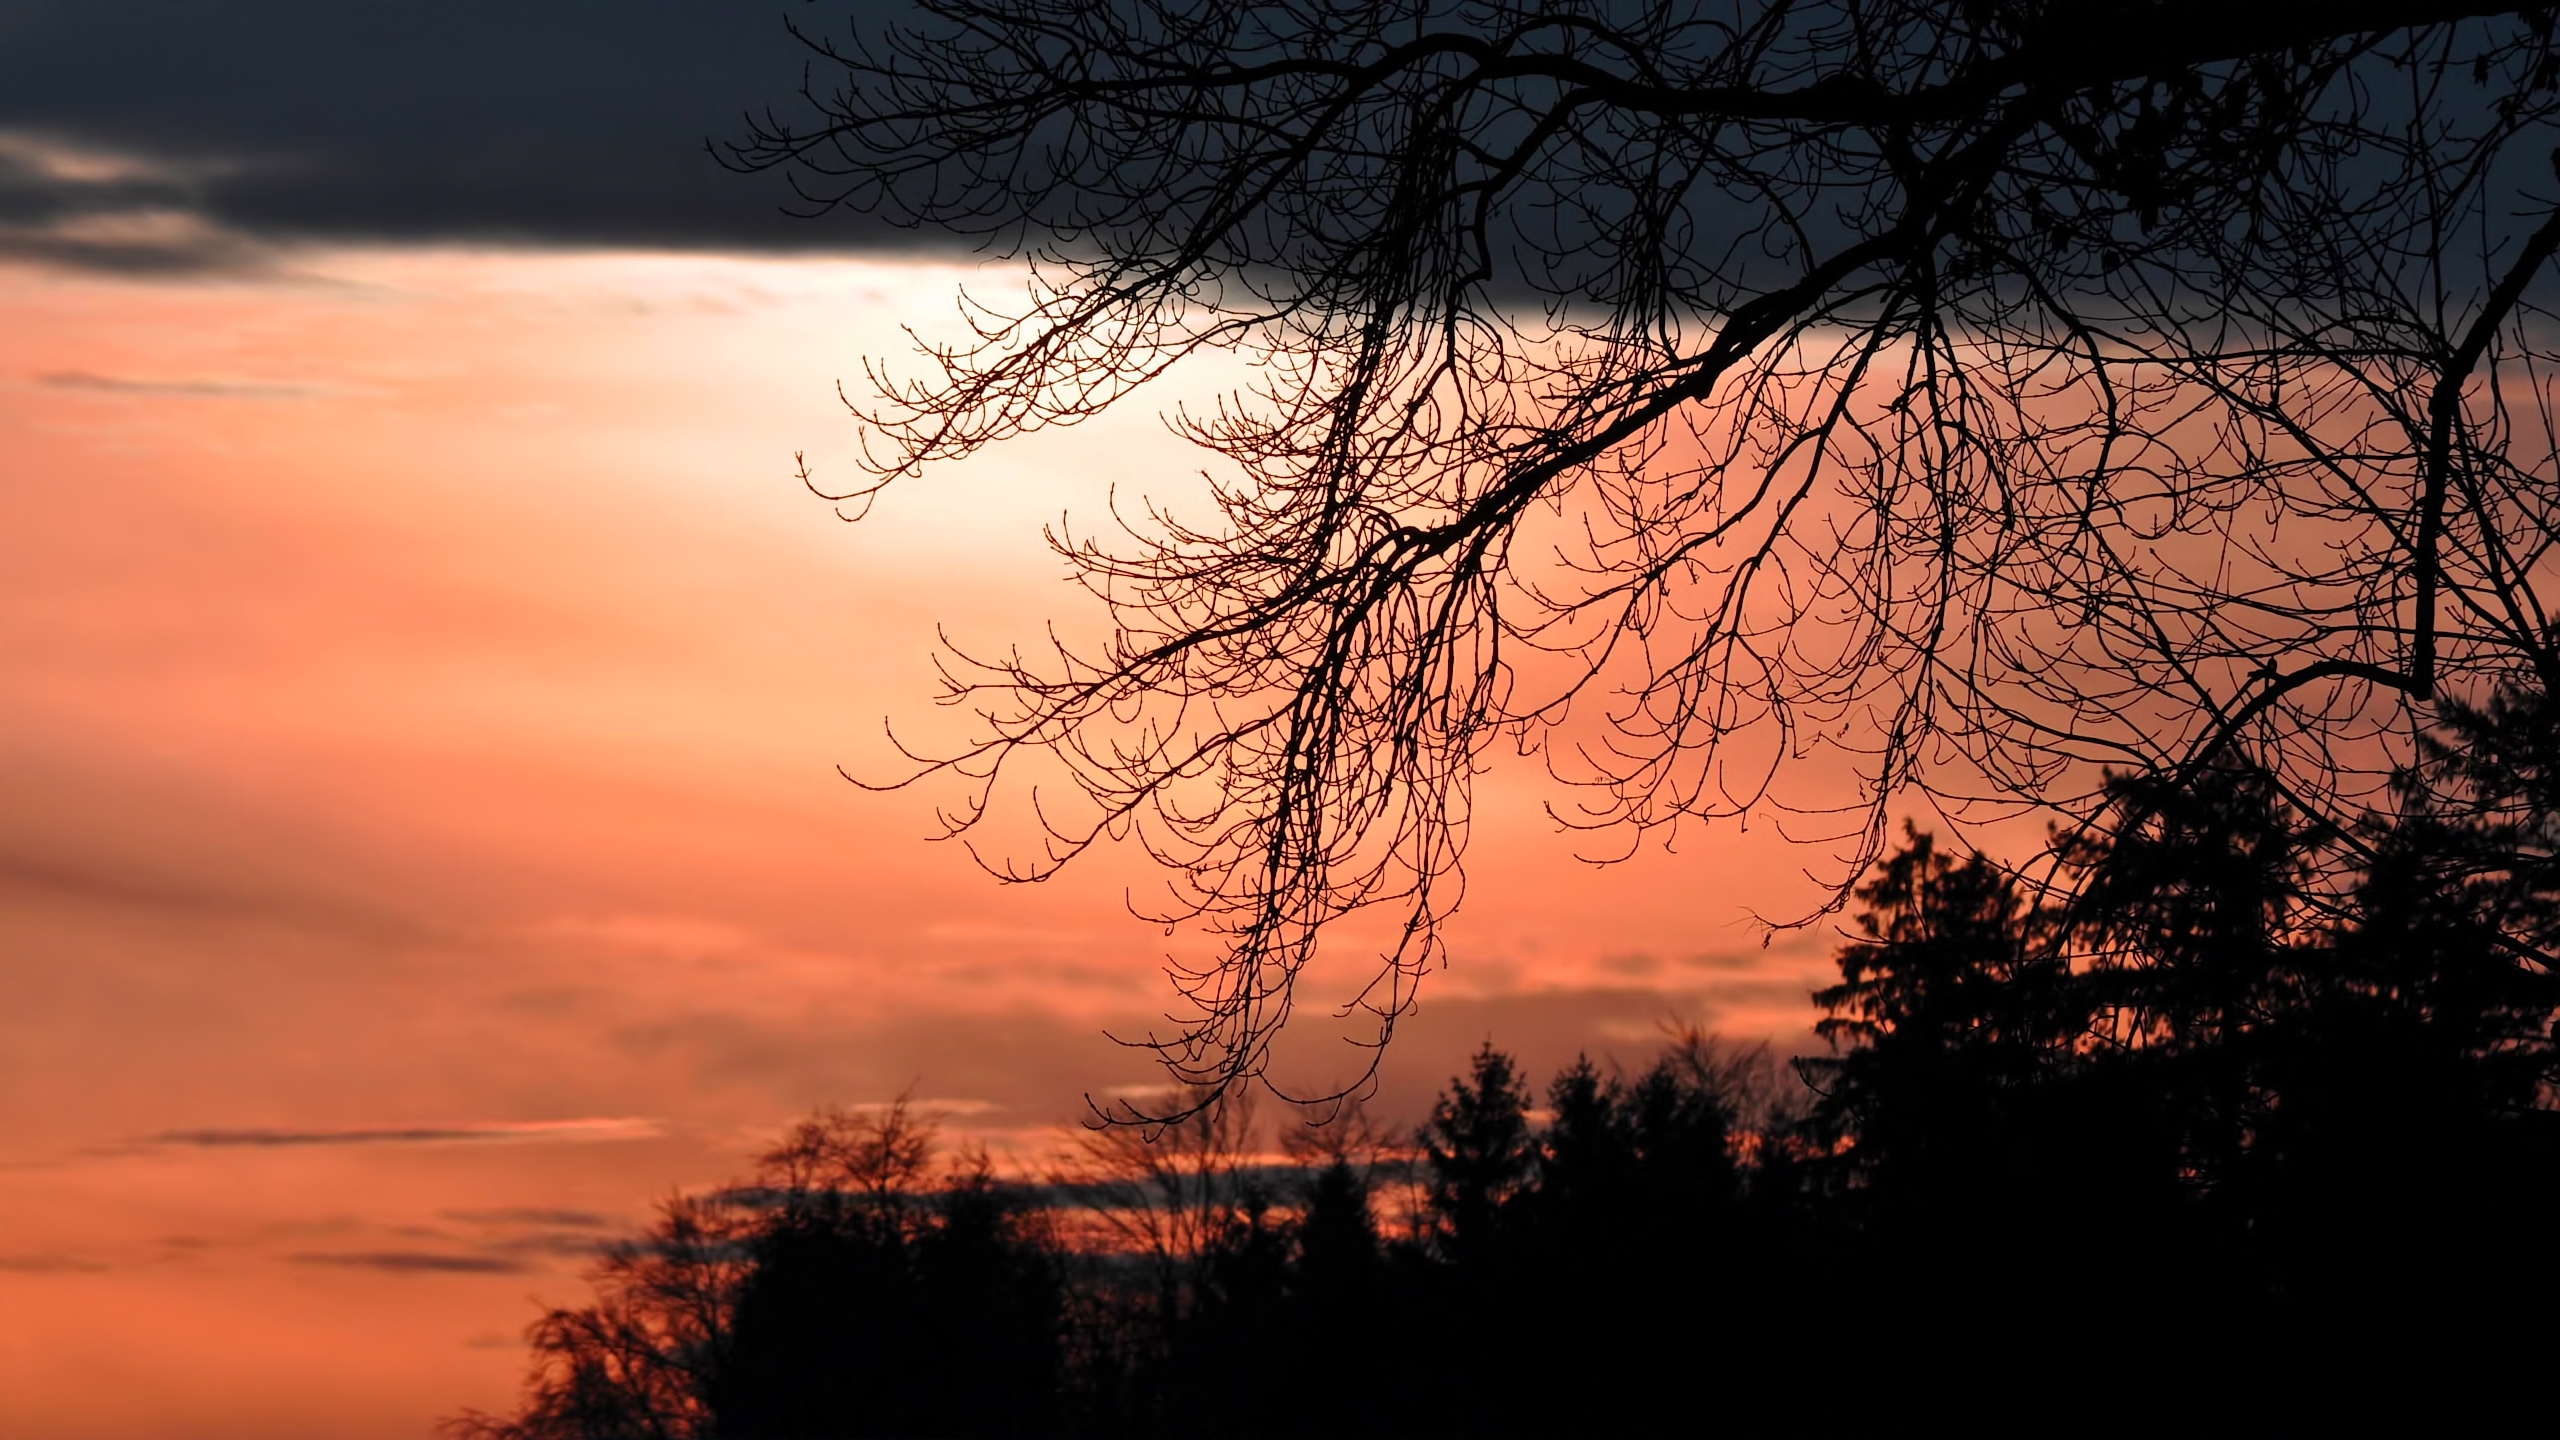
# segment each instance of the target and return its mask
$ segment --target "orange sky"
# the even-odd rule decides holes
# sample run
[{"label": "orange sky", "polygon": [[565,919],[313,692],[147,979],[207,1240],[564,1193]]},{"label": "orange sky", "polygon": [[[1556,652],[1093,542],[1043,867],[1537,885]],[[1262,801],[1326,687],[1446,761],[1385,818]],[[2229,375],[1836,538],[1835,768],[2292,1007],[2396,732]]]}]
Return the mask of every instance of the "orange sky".
[{"label": "orange sky", "polygon": [[[902,345],[898,325],[948,326],[961,270],[881,263],[385,250],[304,255],[263,276],[180,283],[0,272],[0,987],[0,1435],[423,1436],[437,1414],[509,1401],[536,1300],[574,1301],[582,1246],[642,1221],[653,1196],[733,1175],[758,1141],[809,1105],[915,1093],[999,1147],[1036,1148],[1086,1092],[1148,1082],[1150,1067],[1103,1036],[1164,1009],[1160,935],[1120,910],[1139,869],[1108,854],[1046,886],[1001,888],[928,834],[937,793],[863,794],[832,771],[883,772],[882,716],[921,737],[952,733],[930,704],[933,625],[990,642],[1090,622],[1037,536],[1044,518],[1094,514],[1107,487],[1177,486],[1197,462],[1142,405],[927,478],[846,527],[791,478],[795,449],[834,474],[853,440],[831,385]],[[1800,906],[1814,893],[1766,824],[1594,872],[1540,815],[1548,784],[1517,764],[1486,779],[1454,955],[1389,1063],[1384,1106],[1405,1115],[1487,1034],[1547,1071],[1581,1045],[1638,1061],[1669,1014],[1798,1044],[1829,932],[1761,945],[1744,912]]]}]

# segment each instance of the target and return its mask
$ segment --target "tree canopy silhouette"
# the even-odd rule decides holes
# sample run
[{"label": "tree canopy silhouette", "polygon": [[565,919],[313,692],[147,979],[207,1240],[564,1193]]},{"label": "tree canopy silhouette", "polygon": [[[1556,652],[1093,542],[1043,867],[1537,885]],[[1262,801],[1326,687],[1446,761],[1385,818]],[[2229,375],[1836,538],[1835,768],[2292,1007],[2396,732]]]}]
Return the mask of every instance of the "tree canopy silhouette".
[{"label": "tree canopy silhouette", "polygon": [[[1775,1059],[1687,1033],[1632,1081],[1582,1060],[1547,1087],[1558,1113],[1534,1121],[1512,1060],[1488,1045],[1444,1096],[1420,1136],[1388,1134],[1356,1110],[1285,1128],[1278,1157],[1242,1102],[1156,1129],[1101,1127],[1042,1180],[963,1163],[929,1184],[931,1130],[903,1109],[820,1112],[765,1156],[753,1181],[670,1202],[648,1235],[613,1248],[594,1272],[596,1303],[550,1311],[533,1328],[534,1371],[513,1416],[464,1415],[446,1426],[456,1440],[824,1440],[875,1435],[1476,1435],[1633,1428],[1694,1387],[1702,1358],[1734,1375],[1801,1345],[1745,1305],[1696,1303],[1707,1289],[1772,1290],[1793,1252],[1764,1242],[1743,1201],[1787,1199],[1757,1184],[1791,1120]],[[1750,1152],[1739,1137],[1756,1126],[1771,1144]]]},{"label": "tree canopy silhouette", "polygon": [[2365,817],[2342,912],[2308,903],[2307,888],[2350,839],[2304,814],[2265,773],[2222,760],[2170,795],[2156,776],[2117,781],[2115,833],[2075,835],[2058,848],[2085,876],[2065,902],[2042,904],[1980,854],[1957,861],[1917,834],[1861,889],[1863,933],[1840,953],[1843,983],[1816,994],[1836,1053],[1799,1062],[1820,1095],[1808,1132],[1827,1205],[1878,1273],[1863,1282],[1888,1317],[1937,1337],[1887,1356],[1915,1380],[1966,1391],[2009,1381],[1979,1341],[2012,1323],[2019,1299],[2101,1272],[2143,1277],[2078,1310],[2074,1341],[2025,1377],[2056,1399],[2135,1370],[2166,1386],[2227,1387],[2271,1420],[2405,1405],[2411,1418],[2502,1412],[2526,1402],[2519,1371],[2527,1298],[2551,1278],[2540,1218],[2559,1191],[2560,985],[2517,944],[2545,903],[2551,796],[2527,802],[2560,755],[2541,740],[2545,706],[2504,696],[2482,709],[2453,706],[2428,761],[2463,773],[2400,783],[2404,808]]},{"label": "tree canopy silhouette", "polygon": [[[766,118],[731,162],[786,171],[810,209],[852,206],[1022,255],[1037,277],[1017,304],[978,301],[976,337],[862,399],[867,470],[835,494],[857,516],[887,485],[1016,435],[1093,416],[1197,353],[1237,352],[1258,366],[1248,387],[1174,424],[1215,456],[1211,509],[1056,540],[1115,622],[1099,649],[952,657],[949,695],[982,717],[974,745],[919,761],[974,785],[958,831],[1036,771],[1045,842],[999,868],[1036,878],[1111,835],[1134,835],[1177,876],[1173,913],[1224,935],[1222,958],[1178,977],[1194,1011],[1158,1045],[1178,1076],[1214,1087],[1260,1073],[1321,930],[1350,911],[1391,906],[1402,923],[1361,1003],[1384,1036],[1407,1007],[1457,893],[1472,775],[1497,741],[1537,748],[1582,795],[1567,823],[1638,831],[1788,809],[1845,847],[1837,900],[1886,846],[1888,808],[1924,800],[1959,821],[1981,804],[2045,807],[2071,827],[2148,824],[2109,775],[2149,777],[2165,799],[2229,759],[2339,837],[2301,893],[2341,912],[2369,854],[2355,821],[2398,780],[2472,782],[2429,749],[2440,721],[2560,677],[2549,611],[2558,482],[2544,270],[2560,240],[2553,173],[2560,75],[2550,8],[2450,0],[1398,0],[921,0],[922,21],[840,40],[813,33],[809,113]],[[1849,789],[1813,787],[1791,763],[1825,750],[1848,758]]]},{"label": "tree canopy silhouette", "polygon": [[[2207,1414],[2209,1429],[2373,1428],[2468,1432],[2545,1411],[2540,1319],[2560,1270],[2545,1232],[2560,1185],[2560,987],[2517,948],[2560,923],[2549,705],[2505,693],[2450,714],[2419,764],[2354,835],[2310,818],[2263,772],[2224,755],[2170,796],[2157,776],[2116,780],[2117,822],[2054,847],[2083,878],[2056,896],[1916,830],[1868,876],[1816,1029],[1832,1046],[1793,1065],[1686,1030],[1637,1073],[1581,1057],[1539,1087],[1487,1042],[1405,1137],[1383,1131],[1358,1107],[1315,1106],[1272,1145],[1249,1092],[1154,1127],[1097,1125],[1049,1172],[998,1177],[981,1156],[929,1184],[931,1132],[903,1108],[820,1113],[764,1156],[754,1182],[670,1202],[650,1235],[607,1253],[594,1305],[550,1311],[532,1330],[536,1369],[516,1417],[465,1417],[455,1433],[490,1440],[981,1434],[1492,1435],[1639,1431],[1692,1415],[1748,1433],[1960,1422],[1975,1431],[2153,1433],[2161,1413]],[[2346,874],[2343,912],[2308,904],[2307,887],[2332,868]]]},{"label": "tree canopy silhouette", "polygon": [[529,1332],[535,1362],[519,1412],[507,1418],[465,1413],[445,1428],[460,1440],[681,1440],[1041,1433],[1058,1423],[1066,1383],[1060,1257],[1035,1208],[994,1178],[983,1154],[960,1157],[939,1186],[929,1182],[935,1130],[900,1102],[868,1115],[829,1109],[796,1126],[761,1158],[751,1182],[669,1200],[648,1235],[612,1246],[594,1272],[595,1304],[550,1309]]}]

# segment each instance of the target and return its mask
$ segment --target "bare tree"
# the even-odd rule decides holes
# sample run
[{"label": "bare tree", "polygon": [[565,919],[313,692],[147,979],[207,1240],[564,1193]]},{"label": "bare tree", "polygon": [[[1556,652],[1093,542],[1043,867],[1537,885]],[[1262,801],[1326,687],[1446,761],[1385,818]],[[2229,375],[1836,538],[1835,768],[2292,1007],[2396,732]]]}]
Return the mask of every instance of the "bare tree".
[{"label": "bare tree", "polygon": [[648,1237],[610,1247],[590,1274],[598,1299],[588,1306],[550,1308],[527,1332],[534,1363],[518,1413],[506,1418],[467,1411],[439,1427],[456,1440],[592,1440],[603,1435],[641,1440],[695,1440],[715,1433],[708,1395],[727,1358],[736,1299],[750,1267],[755,1220],[726,1194],[668,1199]]},{"label": "bare tree", "polygon": [[1273,1201],[1256,1152],[1257,1108],[1248,1094],[1232,1104],[1211,1105],[1205,1097],[1161,1107],[1180,1112],[1182,1119],[1154,1126],[1105,1125],[1080,1134],[1078,1154],[1049,1177],[1057,1194],[1078,1200],[1089,1223],[1086,1250],[1132,1259],[1144,1269],[1152,1309],[1161,1324],[1175,1321],[1191,1312],[1207,1271],[1224,1245],[1257,1220]]},{"label": "bare tree", "polygon": [[[978,743],[921,764],[975,786],[953,825],[965,833],[1040,765],[1045,846],[995,868],[1036,879],[1108,836],[1135,835],[1177,878],[1172,914],[1223,934],[1222,958],[1178,978],[1194,1012],[1156,1043],[1177,1076],[1212,1088],[1259,1074],[1321,931],[1346,913],[1389,906],[1402,930],[1361,995],[1383,1041],[1440,952],[1479,763],[1508,739],[1583,789],[1564,823],[1632,833],[1774,811],[1841,848],[1835,904],[1884,844],[1889,809],[1918,804],[1957,824],[2038,806],[2070,823],[2105,824],[2109,772],[2178,777],[2235,750],[2341,832],[2408,764],[2439,703],[2560,679],[2548,607],[2560,504],[2543,269],[2560,242],[2551,9],[2446,0],[1293,0],[1201,6],[1167,0],[923,0],[924,25],[813,46],[809,123],[767,118],[733,163],[786,169],[806,201],[979,236],[1037,276],[1018,306],[979,305],[974,343],[929,351],[923,380],[874,373],[865,478],[835,497],[855,516],[888,484],[1012,436],[1089,417],[1196,353],[1235,352],[1259,366],[1251,387],[1171,423],[1215,457],[1213,516],[1122,516],[1119,535],[1055,537],[1116,624],[1101,649],[952,657],[948,698],[980,715]],[[1853,792],[1807,790],[1792,763],[1831,750],[1852,762]]]},{"label": "bare tree", "polygon": [[793,1126],[778,1143],[758,1158],[757,1192],[788,1217],[801,1212],[839,1211],[854,1206],[890,1228],[903,1228],[921,1199],[920,1190],[939,1132],[930,1120],[911,1113],[904,1093],[886,1107],[869,1113],[828,1105]]},{"label": "bare tree", "polygon": [[[591,1305],[550,1308],[527,1332],[534,1363],[517,1414],[503,1418],[467,1411],[440,1427],[456,1440],[698,1440],[718,1433],[715,1394],[735,1355],[737,1307],[759,1264],[759,1249],[780,1228],[825,1223],[911,1231],[924,1220],[922,1189],[937,1133],[933,1123],[910,1112],[904,1095],[874,1112],[822,1107],[760,1156],[751,1181],[702,1194],[670,1196],[646,1236],[608,1246],[588,1277],[598,1297]],[[952,1175],[955,1186],[985,1183],[964,1164]]]}]

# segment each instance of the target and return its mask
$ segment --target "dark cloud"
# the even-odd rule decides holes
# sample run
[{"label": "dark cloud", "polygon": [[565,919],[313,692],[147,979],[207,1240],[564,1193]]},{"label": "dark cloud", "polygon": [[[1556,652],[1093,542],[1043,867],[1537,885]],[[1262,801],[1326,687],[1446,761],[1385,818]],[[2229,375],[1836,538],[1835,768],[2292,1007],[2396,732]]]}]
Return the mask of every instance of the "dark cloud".
[{"label": "dark cloud", "polygon": [[629,1116],[536,1122],[492,1122],[439,1126],[308,1129],[255,1127],[176,1130],[153,1135],[140,1142],[145,1145],[205,1148],[294,1148],[328,1146],[423,1145],[650,1139],[662,1133],[654,1122]]},{"label": "dark cloud", "polygon": [[823,33],[902,12],[895,0],[820,5],[759,0],[131,0],[0,0],[0,251],[130,271],[254,267],[272,242],[297,240],[482,241],[775,250],[916,245],[918,238],[843,215],[810,222],[783,213],[791,192],[779,176],[739,177],[715,164],[705,143],[744,136],[747,112],[795,110],[807,52],[785,30],[786,18]]},{"label": "dark cloud", "polygon": [[364,1269],[393,1274],[522,1274],[529,1268],[521,1261],[493,1256],[404,1251],[371,1251],[367,1252],[304,1252],[288,1257],[296,1264]]}]

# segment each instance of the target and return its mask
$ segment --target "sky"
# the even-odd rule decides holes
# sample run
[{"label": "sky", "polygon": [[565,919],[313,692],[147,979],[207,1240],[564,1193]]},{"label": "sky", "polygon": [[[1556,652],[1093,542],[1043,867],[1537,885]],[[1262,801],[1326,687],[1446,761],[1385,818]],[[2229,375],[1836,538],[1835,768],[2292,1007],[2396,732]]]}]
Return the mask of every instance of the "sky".
[{"label": "sky", "polygon": [[[965,732],[931,701],[936,630],[988,645],[1097,624],[1039,538],[1044,521],[1094,514],[1108,492],[1180,493],[1198,465],[1157,413],[1223,378],[1193,373],[1088,425],[1030,438],[893,491],[863,523],[844,525],[794,474],[847,475],[856,437],[834,387],[955,323],[961,286],[1001,297],[1017,274],[921,238],[780,215],[778,182],[724,174],[701,148],[747,106],[792,93],[801,73],[782,20],[841,8],[652,0],[248,0],[203,4],[0,2],[0,796],[0,1436],[425,1436],[437,1416],[509,1403],[540,1304],[577,1302],[594,1244],[643,1225],[658,1197],[719,1182],[808,1107],[914,1097],[947,1131],[1030,1165],[1094,1097],[1154,1083],[1148,1058],[1117,1043],[1168,1008],[1163,934],[1126,912],[1151,877],[1137,857],[1106,851],[1041,886],[1000,886],[931,833],[948,788],[871,793],[841,778],[895,773],[882,722],[929,746]],[[1562,797],[1532,764],[1495,763],[1479,790],[1467,907],[1385,1066],[1380,1108],[1405,1120],[1488,1037],[1546,1074],[1580,1049],[1638,1064],[1675,1020],[1800,1047],[1834,932],[1764,939],[1748,918],[1809,903],[1808,855],[1761,821],[1593,868],[1541,808]],[[1351,1063],[1323,1011],[1348,993],[1356,954],[1314,984],[1287,1066],[1318,1080]]]}]

